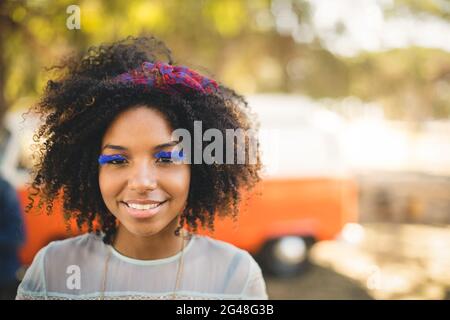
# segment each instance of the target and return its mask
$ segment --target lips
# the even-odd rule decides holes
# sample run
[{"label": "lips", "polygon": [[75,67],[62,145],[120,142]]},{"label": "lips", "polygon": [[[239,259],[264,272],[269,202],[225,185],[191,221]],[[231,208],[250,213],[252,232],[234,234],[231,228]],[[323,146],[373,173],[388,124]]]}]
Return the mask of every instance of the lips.
[{"label": "lips", "polygon": [[159,204],[163,202],[164,202],[164,200],[158,201],[160,200],[142,199],[132,199],[123,201],[123,202],[129,205],[130,204],[148,205],[149,204]]},{"label": "lips", "polygon": [[140,200],[130,200],[128,201],[122,201],[121,203],[127,213],[131,216],[135,218],[147,218],[151,217],[155,215],[159,212],[161,208],[167,201]]},{"label": "lips", "polygon": [[160,203],[142,204],[130,203],[126,203],[128,206],[134,209],[143,210],[147,210],[152,209],[157,207],[162,204]]}]

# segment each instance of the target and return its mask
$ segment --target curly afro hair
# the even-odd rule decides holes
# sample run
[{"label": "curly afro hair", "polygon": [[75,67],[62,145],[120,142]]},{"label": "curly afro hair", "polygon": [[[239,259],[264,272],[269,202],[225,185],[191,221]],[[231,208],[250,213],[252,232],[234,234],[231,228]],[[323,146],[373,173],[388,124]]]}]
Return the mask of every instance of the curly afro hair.
[{"label": "curly afro hair", "polygon": [[[116,218],[108,211],[101,195],[98,181],[99,169],[98,161],[102,138],[111,122],[122,112],[134,106],[143,105],[156,109],[164,115],[173,128],[183,128],[194,134],[194,121],[202,121],[203,129],[217,128],[225,135],[226,129],[240,129],[257,134],[257,124],[244,98],[220,83],[217,92],[211,93],[189,92],[177,94],[168,94],[156,89],[137,84],[110,81],[117,75],[139,67],[144,62],[162,61],[174,65],[172,54],[165,44],[154,37],[145,37],[132,37],[113,43],[89,48],[87,54],[74,56],[63,61],[61,65],[49,68],[57,72],[56,79],[48,81],[42,99],[29,110],[38,114],[43,122],[34,137],[37,148],[34,155],[37,160],[34,169],[27,212],[35,206],[35,196],[39,196],[38,207],[44,206],[49,215],[57,198],[62,200],[64,215],[67,220],[75,219],[79,228],[87,227],[89,232],[104,232],[104,243],[111,243],[117,227]],[[191,164],[191,180],[186,208],[181,214],[177,234],[184,225],[195,232],[200,225],[214,231],[214,222],[216,215],[236,218],[242,191],[250,191],[260,179],[259,172],[261,168],[260,156],[257,152],[256,163],[232,164]],[[244,150],[249,151],[247,143]]]}]

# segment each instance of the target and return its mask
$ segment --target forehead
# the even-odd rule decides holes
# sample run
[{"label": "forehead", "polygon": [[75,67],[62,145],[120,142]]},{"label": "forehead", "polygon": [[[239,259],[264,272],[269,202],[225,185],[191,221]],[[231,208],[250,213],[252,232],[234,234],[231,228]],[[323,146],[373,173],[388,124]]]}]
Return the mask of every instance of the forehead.
[{"label": "forehead", "polygon": [[152,146],[170,141],[172,130],[171,126],[162,113],[154,109],[144,106],[139,106],[127,110],[118,115],[116,119],[112,122],[106,131],[101,145],[112,143],[128,147],[135,145],[145,145],[150,147]]}]

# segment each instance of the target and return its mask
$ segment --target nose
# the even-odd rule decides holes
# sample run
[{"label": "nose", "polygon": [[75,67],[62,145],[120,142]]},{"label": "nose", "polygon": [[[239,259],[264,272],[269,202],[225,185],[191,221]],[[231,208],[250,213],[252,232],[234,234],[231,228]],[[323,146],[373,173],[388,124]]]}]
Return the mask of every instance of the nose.
[{"label": "nose", "polygon": [[149,190],[153,190],[157,188],[157,184],[156,171],[148,162],[144,161],[140,163],[135,165],[130,176],[129,181],[129,188],[134,191],[139,192],[144,192]]}]

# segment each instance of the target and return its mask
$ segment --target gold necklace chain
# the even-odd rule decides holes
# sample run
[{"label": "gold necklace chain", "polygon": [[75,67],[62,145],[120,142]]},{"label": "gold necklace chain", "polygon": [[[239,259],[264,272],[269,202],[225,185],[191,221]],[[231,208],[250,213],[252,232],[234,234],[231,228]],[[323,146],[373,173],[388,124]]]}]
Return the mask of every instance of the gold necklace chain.
[{"label": "gold necklace chain", "polygon": [[[182,230],[182,242],[181,255],[179,260],[177,272],[176,276],[176,280],[174,290],[171,296],[174,301],[176,297],[176,293],[179,289],[179,286],[181,279],[182,270],[184,265],[184,258],[185,240],[189,237],[185,237],[184,230]],[[102,287],[100,299],[103,300],[105,299],[106,282],[107,278],[107,274],[110,260],[113,248],[110,248],[110,249],[106,258],[105,263],[103,275]]]},{"label": "gold necklace chain", "polygon": [[175,300],[176,296],[176,292],[179,290],[179,286],[181,279],[181,273],[183,269],[184,256],[185,242],[185,238],[184,233],[183,231],[181,236],[182,238],[182,246],[180,259],[178,264],[178,268],[177,272],[175,285],[174,290],[172,296],[172,300]]}]

